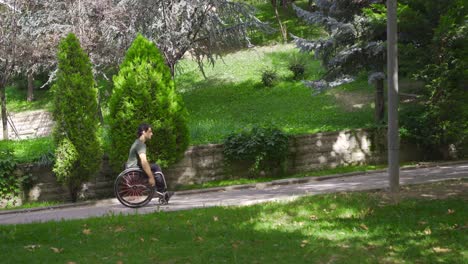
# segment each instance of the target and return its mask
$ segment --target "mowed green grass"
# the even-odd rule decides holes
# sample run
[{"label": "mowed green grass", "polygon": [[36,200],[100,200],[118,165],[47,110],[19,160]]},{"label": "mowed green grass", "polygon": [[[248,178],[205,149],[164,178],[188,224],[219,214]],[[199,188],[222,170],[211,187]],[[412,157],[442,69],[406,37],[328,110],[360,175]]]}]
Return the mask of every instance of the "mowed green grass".
[{"label": "mowed green grass", "polygon": [[[303,79],[310,80],[318,79],[323,71],[319,61],[313,59],[312,55],[299,53],[292,44],[244,50],[227,56],[212,67],[206,67],[206,80],[201,74],[193,61],[183,60],[179,66],[179,73],[176,77],[176,84],[183,98],[189,113],[188,123],[191,136],[191,144],[220,143],[231,133],[257,125],[275,126],[290,134],[303,134],[365,127],[372,124],[372,101],[366,101],[361,108],[350,109],[343,105],[334,94],[336,90],[343,94],[354,94],[365,98],[372,94],[372,89],[367,82],[365,76],[352,83],[335,88],[313,97],[311,88],[306,87],[301,80],[294,80],[292,73],[288,69],[289,60],[294,56],[303,57],[306,62],[306,71]],[[275,70],[280,78],[274,87],[265,87],[260,80],[263,69]]]},{"label": "mowed green grass", "polygon": [[0,140],[0,149],[7,149],[12,151],[14,157],[17,163],[22,163],[37,162],[41,162],[41,159],[45,158],[44,156],[54,152],[55,146],[52,137],[47,137],[32,139],[28,139],[19,141],[15,140],[3,141],[5,140]]},{"label": "mowed green grass", "polygon": [[466,263],[468,242],[466,200],[458,196],[445,200],[405,199],[396,205],[384,201],[381,196],[370,193],[342,193],[307,197],[286,203],[269,203],[243,207],[222,207],[173,212],[159,212],[146,215],[116,215],[90,219],[33,224],[0,226],[0,257],[4,263]]}]

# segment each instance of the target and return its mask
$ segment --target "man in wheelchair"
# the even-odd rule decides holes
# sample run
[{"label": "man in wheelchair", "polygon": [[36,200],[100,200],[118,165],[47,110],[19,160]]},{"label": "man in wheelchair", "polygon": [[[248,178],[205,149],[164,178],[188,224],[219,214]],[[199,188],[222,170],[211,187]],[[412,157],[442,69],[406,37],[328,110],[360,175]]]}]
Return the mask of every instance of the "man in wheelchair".
[{"label": "man in wheelchair", "polygon": [[167,191],[167,186],[163,175],[160,167],[156,163],[149,164],[146,154],[146,146],[145,141],[150,140],[153,134],[151,126],[147,124],[141,124],[138,128],[137,134],[137,138],[132,145],[130,149],[128,159],[125,165],[125,169],[132,168],[140,168],[147,174],[149,183],[151,186],[155,186],[157,191],[164,196],[167,203],[171,197],[175,193],[171,191]]}]

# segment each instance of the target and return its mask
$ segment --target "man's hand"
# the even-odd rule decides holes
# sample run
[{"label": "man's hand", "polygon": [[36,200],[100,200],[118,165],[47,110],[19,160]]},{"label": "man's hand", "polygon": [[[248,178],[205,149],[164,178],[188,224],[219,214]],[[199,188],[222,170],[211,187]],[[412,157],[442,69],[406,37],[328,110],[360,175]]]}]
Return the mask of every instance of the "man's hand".
[{"label": "man's hand", "polygon": [[154,176],[150,176],[149,179],[149,183],[153,188],[155,185],[155,181]]}]

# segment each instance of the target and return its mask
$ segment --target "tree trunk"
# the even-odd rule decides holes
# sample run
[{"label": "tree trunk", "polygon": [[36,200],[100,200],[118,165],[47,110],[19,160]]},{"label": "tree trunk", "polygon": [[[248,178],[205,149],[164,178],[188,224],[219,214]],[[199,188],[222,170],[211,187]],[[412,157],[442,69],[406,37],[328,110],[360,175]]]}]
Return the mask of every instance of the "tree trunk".
[{"label": "tree trunk", "polygon": [[385,111],[384,102],[384,79],[380,79],[375,82],[375,90],[376,88],[375,97],[375,111],[374,116],[376,124],[383,124],[384,122],[384,115]]},{"label": "tree trunk", "polygon": [[28,85],[27,96],[27,100],[28,102],[32,102],[34,99],[34,85],[33,81],[34,81],[33,75],[32,73],[28,73],[27,80],[28,78]]},{"label": "tree trunk", "polygon": [[276,0],[272,0],[271,2],[273,6],[275,11],[275,15],[277,20],[279,24],[280,30],[283,40],[284,43],[287,42],[287,34],[285,25],[282,24],[279,14],[277,6],[277,4]]},{"label": "tree trunk", "polygon": [[1,111],[2,122],[3,134],[3,138],[4,140],[8,140],[8,126],[7,119],[6,98],[6,94],[5,96],[6,90],[6,86],[4,83],[0,82],[0,91]]},{"label": "tree trunk", "polygon": [[98,107],[97,112],[98,117],[101,124],[102,125],[104,125],[104,122],[102,110],[102,106],[101,97],[99,93],[98,94],[97,98],[98,103]]}]

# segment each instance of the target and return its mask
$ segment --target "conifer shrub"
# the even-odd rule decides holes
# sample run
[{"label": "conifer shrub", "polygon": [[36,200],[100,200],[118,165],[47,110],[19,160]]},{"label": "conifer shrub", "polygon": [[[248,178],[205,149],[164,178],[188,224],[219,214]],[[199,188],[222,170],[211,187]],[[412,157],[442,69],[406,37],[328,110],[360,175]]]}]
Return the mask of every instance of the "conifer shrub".
[{"label": "conifer shrub", "polygon": [[[97,171],[101,161],[102,155],[101,147],[98,138],[97,97],[97,91],[93,77],[91,63],[88,56],[82,49],[78,40],[74,34],[70,34],[60,42],[58,52],[58,69],[56,82],[52,88],[53,92],[53,117],[55,121],[53,136],[56,145],[60,146],[56,151],[56,159],[54,167],[54,171],[60,171],[58,180],[69,188],[72,201],[76,201],[82,184],[89,180],[90,176]],[[66,164],[70,163],[69,156],[63,154],[64,148],[74,148],[74,160],[72,168]],[[67,171],[60,168],[69,168]]]},{"label": "conifer shrub", "polygon": [[187,112],[181,97],[176,91],[169,69],[156,45],[139,34],[127,52],[118,74],[113,77],[114,89],[109,102],[110,124],[109,136],[110,142],[109,150],[110,162],[114,170],[120,170],[127,159],[130,146],[136,138],[136,133],[140,123],[149,123],[153,129],[153,138],[147,142],[147,156],[150,161],[156,161],[160,166],[165,167],[174,163],[181,158],[189,143],[189,136],[187,124]]}]

